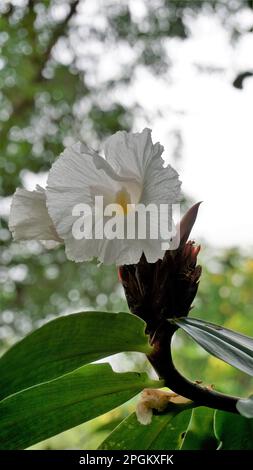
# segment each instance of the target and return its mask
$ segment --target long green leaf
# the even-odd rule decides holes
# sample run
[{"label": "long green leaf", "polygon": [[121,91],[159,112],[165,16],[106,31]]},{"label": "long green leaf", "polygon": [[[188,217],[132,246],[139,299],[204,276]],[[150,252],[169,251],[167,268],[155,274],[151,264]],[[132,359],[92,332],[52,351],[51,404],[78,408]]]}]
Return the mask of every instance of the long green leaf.
[{"label": "long green leaf", "polygon": [[224,450],[253,450],[253,419],[248,419],[242,416],[230,413],[220,411],[216,411],[215,416],[215,434],[219,442],[219,449]]},{"label": "long green leaf", "polygon": [[7,397],[0,402],[0,449],[22,449],[82,423],[102,414],[122,404],[147,387],[158,387],[163,386],[162,382],[150,380],[145,373],[115,373],[107,363],[84,366],[59,378],[32,387]]},{"label": "long green leaf", "polygon": [[180,327],[209,353],[225,362],[250,375],[253,376],[253,339],[251,338],[214,324],[197,319],[189,318],[181,318],[179,319],[173,319],[173,322]]},{"label": "long green leaf", "polygon": [[214,434],[213,424],[214,418],[214,410],[203,406],[193,409],[190,423],[182,446],[181,450],[215,450],[217,447],[217,441]]},{"label": "long green leaf", "polygon": [[145,323],[137,317],[128,313],[86,312],[60,317],[46,324],[26,337],[5,353],[0,360],[0,399],[21,390],[42,382],[55,378],[76,368],[94,361],[119,352],[130,351],[137,351],[146,353],[149,351],[148,338],[144,333]]},{"label": "long green leaf", "polygon": [[138,421],[134,412],[120,424],[115,429],[104,441],[98,449],[102,450],[173,450],[180,449],[182,445],[191,417],[192,409],[186,409],[181,405],[171,405],[171,410],[162,415],[153,416],[151,424],[147,425],[141,425]]}]

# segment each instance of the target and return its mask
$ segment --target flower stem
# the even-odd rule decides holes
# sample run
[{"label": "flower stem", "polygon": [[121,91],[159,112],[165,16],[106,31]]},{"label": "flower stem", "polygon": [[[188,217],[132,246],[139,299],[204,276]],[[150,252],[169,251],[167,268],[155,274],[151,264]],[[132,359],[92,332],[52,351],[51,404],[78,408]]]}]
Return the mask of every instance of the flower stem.
[{"label": "flower stem", "polygon": [[220,393],[191,381],[181,375],[179,371],[176,368],[173,362],[171,348],[171,341],[177,327],[164,322],[156,331],[151,341],[154,350],[147,356],[150,362],[156,371],[159,377],[165,381],[165,385],[174,392],[187,398],[195,402],[196,406],[205,406],[216,409],[239,414],[236,405],[239,397],[230,396]]}]

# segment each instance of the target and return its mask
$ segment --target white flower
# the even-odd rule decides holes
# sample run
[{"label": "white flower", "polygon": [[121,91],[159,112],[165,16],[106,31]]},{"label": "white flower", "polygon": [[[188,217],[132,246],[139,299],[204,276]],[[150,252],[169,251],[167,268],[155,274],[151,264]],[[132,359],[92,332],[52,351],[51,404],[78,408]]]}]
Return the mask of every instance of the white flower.
[{"label": "white flower", "polygon": [[[119,204],[123,212],[115,214],[117,221],[129,218],[129,207],[134,208],[136,204],[168,204],[171,208],[172,204],[179,201],[180,191],[180,183],[177,172],[169,165],[164,167],[164,162],[161,156],[164,148],[158,143],[152,144],[150,129],[145,129],[140,133],[133,134],[122,131],[116,133],[105,142],[105,159],[84,144],[80,142],[66,149],[53,165],[49,173],[46,191],[42,198],[41,190],[31,193],[20,189],[15,194],[10,219],[10,228],[14,233],[16,239],[26,239],[33,238],[47,240],[64,241],[67,257],[72,260],[79,262],[90,260],[95,257],[103,263],[120,265],[137,263],[144,252],[148,262],[154,262],[163,257],[164,253],[161,248],[161,239],[139,239],[115,238],[89,239],[85,238],[79,239],[73,236],[73,226],[78,219],[73,209],[81,204],[87,204],[92,210],[92,217],[95,212],[95,198],[102,195],[104,206],[115,203]],[[96,224],[102,227],[105,221],[102,213],[97,213]],[[91,216],[84,216],[83,221],[87,226]]]}]

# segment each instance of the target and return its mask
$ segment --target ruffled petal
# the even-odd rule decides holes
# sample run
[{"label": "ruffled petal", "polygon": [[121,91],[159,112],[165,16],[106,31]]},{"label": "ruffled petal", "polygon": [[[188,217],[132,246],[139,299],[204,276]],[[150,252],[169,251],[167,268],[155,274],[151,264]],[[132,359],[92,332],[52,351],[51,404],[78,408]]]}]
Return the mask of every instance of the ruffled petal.
[{"label": "ruffled petal", "polygon": [[105,199],[105,203],[109,203],[110,194],[117,191],[118,185],[108,173],[108,163],[96,153],[83,144],[77,143],[64,151],[55,162],[50,170],[46,189],[47,205],[49,213],[61,237],[65,239],[71,236],[71,229],[76,217],[72,215],[73,208],[78,204],[83,203],[87,204],[92,208],[94,204],[94,196],[104,195]]},{"label": "ruffled petal", "polygon": [[181,198],[181,183],[179,179],[178,172],[169,165],[166,167],[163,166],[163,159],[161,158],[159,159],[154,159],[148,166],[145,173],[144,177],[142,194],[140,203],[141,202],[146,205],[150,203],[161,204],[171,204],[179,202]]},{"label": "ruffled petal", "polygon": [[55,245],[55,242],[59,243],[62,242],[56,231],[52,221],[47,211],[46,202],[45,190],[38,185],[35,191],[29,191],[25,189],[18,188],[14,194],[11,206],[9,220],[9,228],[12,233],[15,240],[29,240],[50,241],[51,246]]},{"label": "ruffled petal", "polygon": [[117,174],[140,181],[143,181],[143,176],[148,165],[154,157],[160,157],[164,149],[159,143],[153,144],[151,137],[151,129],[146,128],[140,133],[128,133],[124,131],[119,131],[107,139],[104,146],[106,159],[114,169]]},{"label": "ruffled petal", "polygon": [[[66,253],[68,258],[77,262],[87,261],[95,257],[102,261],[106,258],[111,259],[110,255],[103,255],[106,245],[105,240],[90,239],[81,239],[77,240],[73,235],[73,225],[77,219],[77,215],[73,215],[73,208],[79,204],[85,204],[90,207],[94,216],[96,196],[103,196],[103,200],[104,207],[108,204],[115,202],[115,195],[122,189],[122,185],[135,185],[135,183],[125,176],[117,175],[115,171],[105,159],[100,156],[93,150],[81,143],[78,143],[73,146],[65,150],[53,165],[49,173],[48,182],[46,192],[48,210],[59,234],[64,240],[66,248]],[[112,247],[115,242],[113,239]]]},{"label": "ruffled petal", "polygon": [[[173,204],[176,204],[180,202],[182,196],[181,191],[181,181],[179,180],[179,176],[175,169],[168,165],[164,168],[164,161],[158,151],[149,162],[145,170],[143,178],[143,186],[140,203],[142,203],[146,208],[149,204],[153,204],[157,207],[159,215],[159,225],[158,238],[157,240],[147,239],[146,248],[144,248],[144,252],[148,261],[149,262],[157,256],[157,258],[163,258],[164,252],[170,246],[172,250],[171,238],[175,237],[176,229],[173,219]],[[177,244],[175,243],[174,248],[177,248]],[[163,231],[161,234],[161,227],[163,227]],[[153,224],[157,223],[154,219]],[[169,234],[165,237],[166,233]]]}]

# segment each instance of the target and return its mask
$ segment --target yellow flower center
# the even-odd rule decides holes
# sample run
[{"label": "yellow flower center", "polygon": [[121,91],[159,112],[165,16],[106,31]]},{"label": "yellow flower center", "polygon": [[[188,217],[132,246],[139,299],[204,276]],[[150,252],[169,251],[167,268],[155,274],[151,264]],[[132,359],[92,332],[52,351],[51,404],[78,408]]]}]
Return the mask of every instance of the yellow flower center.
[{"label": "yellow flower center", "polygon": [[123,187],[123,188],[116,193],[116,198],[115,203],[119,204],[122,208],[124,212],[125,216],[131,209],[131,206],[127,206],[131,204],[131,198],[129,193],[126,188]]}]

